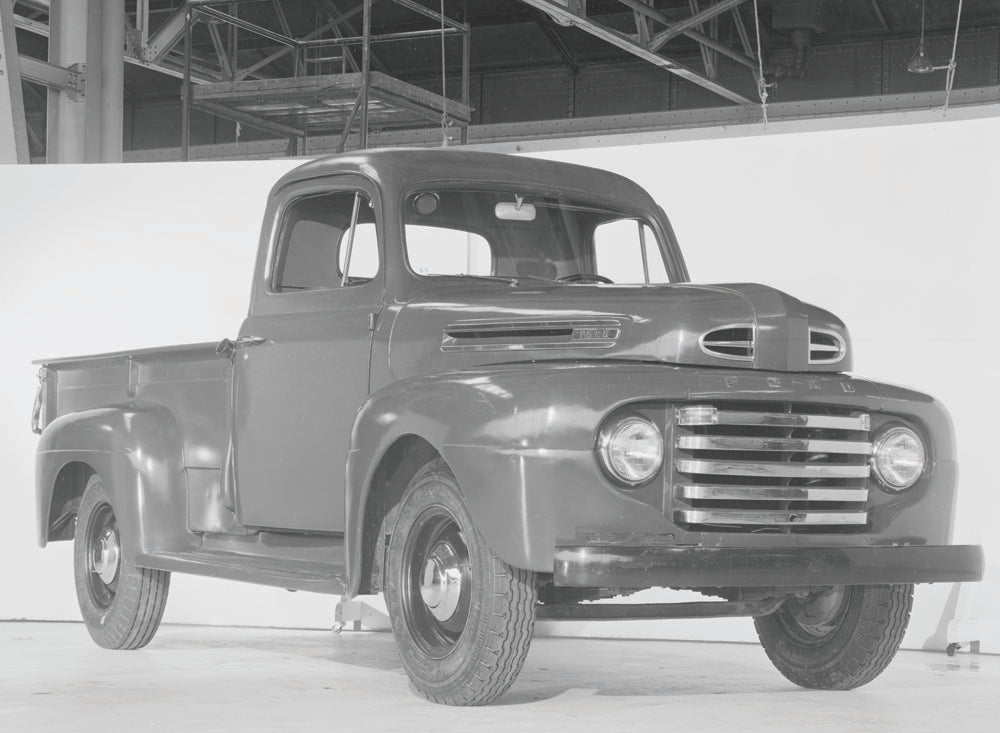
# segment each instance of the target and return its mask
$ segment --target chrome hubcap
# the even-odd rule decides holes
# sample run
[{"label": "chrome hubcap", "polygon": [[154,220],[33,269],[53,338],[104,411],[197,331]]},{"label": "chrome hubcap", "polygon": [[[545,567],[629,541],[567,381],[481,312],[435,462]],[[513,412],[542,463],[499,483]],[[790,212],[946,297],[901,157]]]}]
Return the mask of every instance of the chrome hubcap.
[{"label": "chrome hubcap", "polygon": [[92,546],[91,562],[93,571],[105,585],[109,585],[114,581],[118,573],[120,561],[120,544],[116,530],[108,525],[95,540]]},{"label": "chrome hubcap", "polygon": [[463,533],[454,516],[447,508],[435,503],[420,512],[407,531],[402,553],[401,601],[406,625],[413,640],[425,654],[434,659],[442,659],[454,651],[463,637],[469,620],[476,579],[471,570],[470,552]]},{"label": "chrome hubcap", "polygon": [[460,558],[449,542],[441,541],[435,545],[424,562],[419,587],[421,598],[433,616],[440,621],[445,621],[454,616],[462,596],[463,575]]},{"label": "chrome hubcap", "polygon": [[117,523],[110,504],[103,503],[96,507],[84,527],[78,527],[77,532],[85,531],[86,542],[85,547],[86,583],[91,601],[102,611],[111,607],[117,592],[122,559],[121,543]]}]

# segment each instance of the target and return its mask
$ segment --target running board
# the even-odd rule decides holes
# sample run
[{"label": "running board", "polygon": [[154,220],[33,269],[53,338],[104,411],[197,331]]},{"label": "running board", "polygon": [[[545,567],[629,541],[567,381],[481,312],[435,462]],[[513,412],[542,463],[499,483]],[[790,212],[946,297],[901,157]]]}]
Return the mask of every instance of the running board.
[{"label": "running board", "polygon": [[198,552],[183,553],[170,552],[166,553],[141,553],[136,556],[136,565],[146,568],[220,578],[276,587],[327,594],[340,595],[345,592],[346,576],[327,564],[301,561],[280,561],[273,558],[262,558],[234,553]]}]

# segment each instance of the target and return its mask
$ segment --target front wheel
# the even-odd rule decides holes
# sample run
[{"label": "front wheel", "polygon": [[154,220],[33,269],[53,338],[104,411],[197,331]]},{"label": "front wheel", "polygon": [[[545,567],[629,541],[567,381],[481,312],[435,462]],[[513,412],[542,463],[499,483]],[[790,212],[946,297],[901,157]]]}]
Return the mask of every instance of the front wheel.
[{"label": "front wheel", "polygon": [[755,619],[755,626],[763,648],[776,668],[793,683],[810,689],[847,690],[867,684],[883,672],[897,652],[906,629],[912,604],[913,585],[889,585],[885,586],[841,586],[787,602],[776,612]]},{"label": "front wheel", "polygon": [[424,466],[410,482],[398,512],[389,544],[385,595],[394,635],[404,666],[416,691],[430,701],[453,705],[481,705],[495,700],[510,687],[523,665],[533,631],[537,594],[534,573],[511,567],[494,554],[475,527],[454,477],[443,460],[435,459]]}]

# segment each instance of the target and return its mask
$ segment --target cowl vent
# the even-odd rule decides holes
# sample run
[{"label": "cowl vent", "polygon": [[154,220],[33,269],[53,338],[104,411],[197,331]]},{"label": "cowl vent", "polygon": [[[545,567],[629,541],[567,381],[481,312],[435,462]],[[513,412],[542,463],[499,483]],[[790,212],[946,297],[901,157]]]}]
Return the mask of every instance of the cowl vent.
[{"label": "cowl vent", "polygon": [[712,356],[743,361],[752,361],[754,356],[754,329],[752,324],[732,324],[714,329],[703,334],[700,340],[701,349],[706,353]]},{"label": "cowl vent", "polygon": [[809,364],[833,364],[841,361],[846,354],[846,344],[842,336],[834,331],[815,328],[809,328],[810,343],[809,358]]},{"label": "cowl vent", "polygon": [[622,323],[616,319],[549,319],[551,320],[469,321],[448,325],[444,330],[441,347],[444,352],[545,350],[554,349],[611,349],[616,345],[622,331]]}]

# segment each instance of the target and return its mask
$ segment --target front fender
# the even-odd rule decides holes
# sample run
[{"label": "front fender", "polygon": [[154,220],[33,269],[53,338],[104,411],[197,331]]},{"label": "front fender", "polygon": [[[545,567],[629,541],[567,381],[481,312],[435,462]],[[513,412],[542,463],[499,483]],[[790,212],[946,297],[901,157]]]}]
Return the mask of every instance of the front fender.
[{"label": "front fender", "polygon": [[[645,505],[614,490],[597,470],[593,450],[597,430],[605,414],[622,404],[646,399],[685,398],[688,390],[679,368],[662,365],[557,363],[509,365],[413,378],[395,383],[372,395],[356,416],[347,468],[346,514],[348,531],[346,549],[350,586],[356,589],[360,580],[363,519],[373,476],[383,456],[398,439],[415,434],[430,443],[450,465],[465,496],[476,525],[496,554],[513,566],[550,573],[555,534],[583,525],[594,516],[633,528],[662,529],[665,522]],[[550,520],[554,515],[563,519],[555,524]]]},{"label": "front fender", "polygon": [[[351,593],[359,587],[366,501],[379,463],[396,441],[408,435],[420,436],[442,455],[456,475],[478,529],[495,552],[511,566],[551,573],[555,544],[588,532],[612,535],[657,535],[677,543],[756,547],[774,541],[766,535],[685,530],[670,521],[653,486],[642,501],[642,493],[617,490],[598,467],[593,446],[603,418],[621,405],[636,402],[704,401],[708,403],[733,400],[841,406],[913,418],[925,427],[934,447],[933,468],[919,488],[898,496],[875,490],[877,510],[870,533],[859,541],[881,544],[946,542],[953,508],[956,476],[952,430],[947,414],[936,401],[925,395],[845,375],[804,375],[769,372],[738,372],[642,363],[546,363],[478,368],[404,380],[373,394],[357,416],[348,466],[346,550]],[[830,534],[823,541],[837,546],[859,543],[857,534]],[[811,534],[781,536],[786,544],[805,545],[816,542]]]},{"label": "front fender", "polygon": [[39,542],[43,546],[48,542],[48,518],[56,479],[63,468],[74,461],[87,464],[101,476],[113,501],[120,532],[131,539],[123,544],[133,553],[193,546],[193,537],[186,530],[186,483],[180,431],[172,412],[161,406],[122,405],[86,410],[64,415],[52,421],[41,434],[36,455],[36,498]]}]

